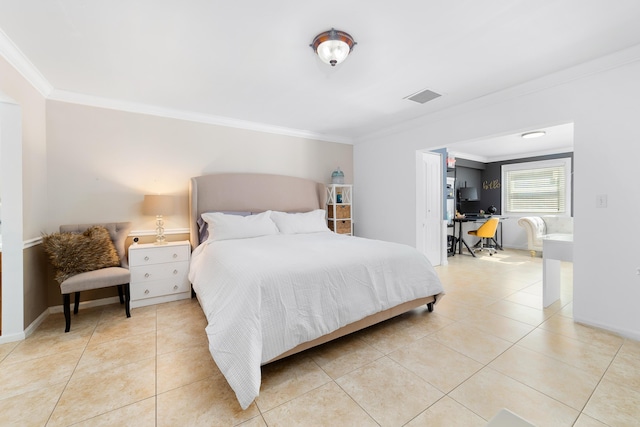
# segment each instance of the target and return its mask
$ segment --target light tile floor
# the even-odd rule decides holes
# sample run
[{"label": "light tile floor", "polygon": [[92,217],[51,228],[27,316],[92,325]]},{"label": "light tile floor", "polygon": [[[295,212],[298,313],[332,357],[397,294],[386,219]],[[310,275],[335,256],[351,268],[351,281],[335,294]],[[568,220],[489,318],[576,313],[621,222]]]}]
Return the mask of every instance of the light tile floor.
[{"label": "light tile floor", "polygon": [[449,258],[449,265],[436,267],[448,293],[430,314],[422,308],[315,349],[263,367],[263,382],[260,397],[244,412],[208,353],[204,315],[195,299],[135,309],[127,320],[120,305],[82,310],[72,321],[71,333],[65,334],[62,314],[50,315],[26,341],[0,345],[0,426],[299,426],[483,426],[503,407],[540,426],[640,426],[640,343],[575,323],[572,319],[572,264],[563,264],[562,300],[543,310],[541,304],[542,259],[529,257],[527,252],[507,250],[491,257],[483,254],[476,259],[466,255]]}]

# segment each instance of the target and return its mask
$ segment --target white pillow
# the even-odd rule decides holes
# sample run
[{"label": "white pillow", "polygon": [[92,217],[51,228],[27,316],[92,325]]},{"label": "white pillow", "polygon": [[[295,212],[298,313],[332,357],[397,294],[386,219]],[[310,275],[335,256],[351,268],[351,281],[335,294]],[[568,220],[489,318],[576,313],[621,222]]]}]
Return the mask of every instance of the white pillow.
[{"label": "white pillow", "polygon": [[286,234],[313,233],[317,232],[330,231],[326,222],[326,211],[322,209],[318,209],[316,210],[304,213],[289,213],[274,211],[271,212],[271,217],[277,226],[281,233]]},{"label": "white pillow", "polygon": [[225,214],[220,212],[206,213],[201,215],[203,219],[208,225],[209,237],[208,241],[215,241],[247,238],[278,234],[278,229],[270,217],[271,210],[256,215],[242,216]]}]

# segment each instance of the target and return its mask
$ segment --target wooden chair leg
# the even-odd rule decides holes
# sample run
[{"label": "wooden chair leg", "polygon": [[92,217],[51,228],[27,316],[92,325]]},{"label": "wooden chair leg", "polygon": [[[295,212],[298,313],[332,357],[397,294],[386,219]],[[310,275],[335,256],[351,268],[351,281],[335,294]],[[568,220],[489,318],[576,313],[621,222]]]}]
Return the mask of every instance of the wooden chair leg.
[{"label": "wooden chair leg", "polygon": [[130,312],[130,284],[128,283],[124,285],[124,290],[125,308],[126,316],[127,318],[131,317]]},{"label": "wooden chair leg", "polygon": [[80,292],[75,292],[74,307],[74,314],[76,314],[78,313],[80,298]]},{"label": "wooden chair leg", "polygon": [[120,303],[120,304],[124,304],[123,289],[123,285],[117,285],[118,292]]},{"label": "wooden chair leg", "polygon": [[63,294],[63,308],[65,319],[65,333],[70,331],[70,324],[71,320],[70,315],[70,294]]}]

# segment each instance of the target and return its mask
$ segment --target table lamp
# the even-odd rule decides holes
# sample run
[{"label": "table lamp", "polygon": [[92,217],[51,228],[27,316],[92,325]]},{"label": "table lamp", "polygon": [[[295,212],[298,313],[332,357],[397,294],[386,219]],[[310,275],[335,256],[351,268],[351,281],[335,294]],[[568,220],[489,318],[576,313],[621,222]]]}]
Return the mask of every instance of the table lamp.
[{"label": "table lamp", "polygon": [[155,244],[158,245],[166,244],[164,233],[164,226],[163,215],[170,215],[174,213],[174,200],[173,196],[167,195],[145,195],[143,203],[143,213],[147,215],[156,215],[156,240]]}]

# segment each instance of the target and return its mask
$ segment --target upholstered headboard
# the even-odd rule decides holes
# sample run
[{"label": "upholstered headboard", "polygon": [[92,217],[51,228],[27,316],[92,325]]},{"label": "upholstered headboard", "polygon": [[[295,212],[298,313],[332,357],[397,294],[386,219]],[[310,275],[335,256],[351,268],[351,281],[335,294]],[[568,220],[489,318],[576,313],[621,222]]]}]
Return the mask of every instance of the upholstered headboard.
[{"label": "upholstered headboard", "polygon": [[193,249],[199,245],[198,220],[201,214],[207,212],[248,212],[257,213],[269,210],[276,210],[286,212],[304,212],[316,209],[324,209],[326,202],[326,192],[324,184],[303,178],[265,174],[241,173],[208,174],[190,179],[189,200],[190,237]]}]

